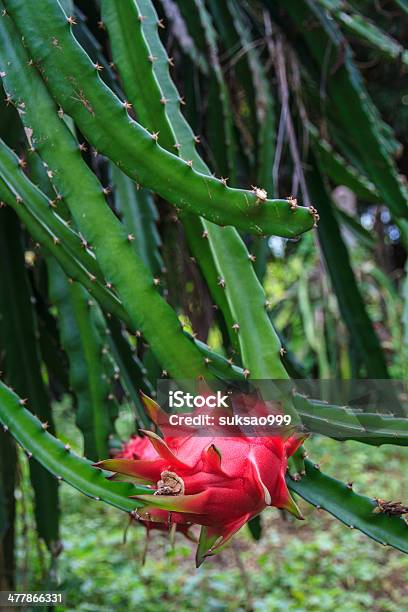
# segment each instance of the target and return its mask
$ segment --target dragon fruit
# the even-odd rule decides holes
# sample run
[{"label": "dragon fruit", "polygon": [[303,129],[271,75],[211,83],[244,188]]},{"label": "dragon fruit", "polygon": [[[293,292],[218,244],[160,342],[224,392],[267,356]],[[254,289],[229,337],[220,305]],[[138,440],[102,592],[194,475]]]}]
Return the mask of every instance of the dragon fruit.
[{"label": "dragon fruit", "polygon": [[114,472],[111,480],[124,480],[152,486],[152,494],[133,496],[144,505],[137,515],[142,521],[188,527],[194,524],[200,525],[201,529],[196,558],[197,568],[209,556],[214,554],[248,521],[270,505],[289,511],[299,519],[303,518],[288,490],[285,480],[288,459],[302,443],[304,436],[279,434],[259,437],[235,436],[200,437],[189,432],[175,437],[168,425],[168,415],[150,398],[142,396],[151,419],[163,430],[164,438],[151,431],[143,431],[145,437],[131,439],[119,457],[99,462],[95,466]]}]

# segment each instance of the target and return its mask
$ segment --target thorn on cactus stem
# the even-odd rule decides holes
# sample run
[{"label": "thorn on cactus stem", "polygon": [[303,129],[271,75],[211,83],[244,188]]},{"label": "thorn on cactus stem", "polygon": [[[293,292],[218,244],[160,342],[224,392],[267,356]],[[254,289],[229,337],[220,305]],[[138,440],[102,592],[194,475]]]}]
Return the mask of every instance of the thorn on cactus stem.
[{"label": "thorn on cactus stem", "polygon": [[314,464],[315,469],[319,471],[321,470],[321,465],[316,463],[317,464]]},{"label": "thorn on cactus stem", "polygon": [[68,24],[72,26],[76,25],[77,23],[77,22],[74,16],[68,16],[67,19]]},{"label": "thorn on cactus stem", "polygon": [[58,237],[54,236],[53,239],[53,241],[56,246],[60,244],[60,239]]},{"label": "thorn on cactus stem", "polygon": [[137,338],[141,338],[142,336],[142,332],[140,330],[136,330],[135,335]]},{"label": "thorn on cactus stem", "polygon": [[225,288],[226,282],[225,284],[225,279],[221,277],[219,277],[218,280],[218,285],[223,288]]},{"label": "thorn on cactus stem", "polygon": [[152,63],[153,63],[157,60],[157,56],[155,56],[151,54],[148,57],[149,62]]},{"label": "thorn on cactus stem", "polygon": [[161,132],[155,132],[151,133],[151,135],[152,139],[156,142],[158,142],[159,137],[159,133]]},{"label": "thorn on cactus stem", "polygon": [[169,100],[167,98],[163,97],[160,99],[160,103],[163,105],[166,105],[167,104]]},{"label": "thorn on cactus stem", "polygon": [[23,200],[21,196],[17,194],[15,197],[16,201],[17,204],[18,202],[18,204],[23,202]]},{"label": "thorn on cactus stem", "polygon": [[1,14],[3,18],[4,17],[8,15],[8,14],[6,9],[3,9]]},{"label": "thorn on cactus stem", "polygon": [[104,22],[101,20],[97,22],[97,25],[98,29],[103,30],[107,29],[106,28]]},{"label": "thorn on cactus stem", "polygon": [[49,425],[47,421],[41,424],[43,430],[47,430],[49,427]]},{"label": "thorn on cactus stem", "polygon": [[0,72],[0,78],[2,78],[6,77],[6,74],[8,73],[1,71]]},{"label": "thorn on cactus stem", "polygon": [[265,301],[265,305],[266,309],[270,309],[271,308],[271,304],[270,300],[266,299]]},{"label": "thorn on cactus stem", "polygon": [[202,238],[208,239],[208,231],[206,230],[204,230],[202,234]]},{"label": "thorn on cactus stem", "polygon": [[255,262],[256,260],[256,256],[250,253],[248,256],[248,258],[251,262]]},{"label": "thorn on cactus stem", "polygon": [[132,108],[132,104],[129,102],[125,100],[122,104],[126,111],[127,110],[128,110]]},{"label": "thorn on cactus stem", "polygon": [[32,457],[33,456],[31,452],[27,451],[25,451],[25,453],[27,457],[27,458],[29,461]]},{"label": "thorn on cactus stem", "polygon": [[190,167],[192,168],[193,166],[193,160],[189,160],[187,161],[186,159],[186,164]]},{"label": "thorn on cactus stem", "polygon": [[61,119],[63,118],[65,113],[64,114],[64,110],[60,107],[57,113],[58,115]]},{"label": "thorn on cactus stem", "polygon": [[80,143],[78,147],[81,152],[85,152],[87,151],[87,147],[85,143]]},{"label": "thorn on cactus stem", "polygon": [[175,63],[174,65],[174,58],[172,57],[168,57],[168,64],[172,67],[174,67]]},{"label": "thorn on cactus stem", "polygon": [[140,15],[142,14],[138,15],[138,19],[141,23],[148,18],[146,17],[148,16]]},{"label": "thorn on cactus stem", "polygon": [[94,301],[90,299],[89,299],[87,303],[89,307],[93,307],[94,305]]},{"label": "thorn on cactus stem", "polygon": [[112,188],[109,186],[102,188],[103,195],[107,196],[112,193]]},{"label": "thorn on cactus stem", "polygon": [[115,398],[113,394],[111,392],[108,396],[108,400],[111,401],[113,401]]},{"label": "thorn on cactus stem", "polygon": [[57,202],[55,198],[54,200],[50,200],[48,201],[49,207],[54,208],[54,209],[57,208]]},{"label": "thorn on cactus stem", "polygon": [[227,361],[231,367],[234,365],[234,362],[232,357],[231,357],[227,359]]},{"label": "thorn on cactus stem", "polygon": [[67,443],[66,445],[65,443],[64,449],[65,451],[70,452],[71,448],[71,446]]},{"label": "thorn on cactus stem", "polygon": [[91,281],[92,282],[96,282],[97,278],[96,276],[91,273],[89,273],[89,278]]},{"label": "thorn on cactus stem", "polygon": [[[196,144],[200,144],[201,140],[201,139],[200,135],[195,135],[194,137],[194,141]],[[228,180],[227,178],[226,180]]]},{"label": "thorn on cactus stem", "polygon": [[179,151],[181,148],[181,144],[177,143],[176,142],[173,146],[175,149]]},{"label": "thorn on cactus stem", "polygon": [[347,483],[347,488],[351,490],[353,489],[353,482],[351,481]]},{"label": "thorn on cactus stem", "polygon": [[250,375],[250,371],[248,369],[244,369],[243,372],[244,378],[247,379]]},{"label": "thorn on cactus stem", "polygon": [[281,357],[283,357],[287,352],[285,348],[283,347],[281,347],[279,351]]},{"label": "thorn on cactus stem", "polygon": [[101,72],[103,70],[103,66],[97,62],[94,66],[97,72]]},{"label": "thorn on cactus stem", "polygon": [[232,325],[232,329],[234,329],[234,331],[238,332],[240,328],[239,322],[238,324],[237,322]]},{"label": "thorn on cactus stem", "polygon": [[166,25],[165,27],[164,21],[163,19],[159,19],[157,22],[157,26],[162,29],[165,29]]},{"label": "thorn on cactus stem", "polygon": [[19,167],[23,169],[26,168],[27,164],[24,158],[19,158],[18,163]]},{"label": "thorn on cactus stem", "polygon": [[3,425],[3,432],[6,433],[8,432],[8,428],[9,429],[7,425]]},{"label": "thorn on cactus stem", "polygon": [[291,196],[290,195],[287,199],[291,211],[294,212],[297,210],[298,206],[297,200],[295,197]]},{"label": "thorn on cactus stem", "polygon": [[19,403],[21,406],[26,406],[28,401],[28,398],[23,398],[25,399],[21,399],[20,398]]},{"label": "thorn on cactus stem", "polygon": [[267,193],[265,189],[254,186],[252,186],[252,190],[256,197],[256,203],[265,202],[267,199]]},{"label": "thorn on cactus stem", "polygon": [[160,278],[156,277],[153,280],[154,287],[155,286],[159,286],[161,281],[160,282]]},{"label": "thorn on cactus stem", "polygon": [[110,282],[106,282],[105,286],[106,286],[107,289],[111,290],[113,288],[113,284]]},{"label": "thorn on cactus stem", "polygon": [[309,212],[313,217],[314,221],[314,223],[313,227],[317,227],[320,217],[317,210],[314,206],[310,205],[308,208]]},{"label": "thorn on cactus stem", "polygon": [[130,242],[134,241],[135,240],[135,236],[133,234],[129,233],[127,236],[127,241]]},{"label": "thorn on cactus stem", "polygon": [[162,370],[161,374],[161,378],[162,377],[164,378],[168,376],[168,374],[167,370]]},{"label": "thorn on cactus stem", "polygon": [[184,96],[180,96],[182,97],[179,97],[179,101],[180,105],[185,106],[186,104],[186,102]]},{"label": "thorn on cactus stem", "polygon": [[205,364],[207,365],[211,363],[212,361],[209,357],[205,357],[204,360]]},{"label": "thorn on cactus stem", "polygon": [[221,177],[220,181],[221,181],[222,184],[226,187],[227,187],[227,181],[229,180],[227,176],[227,178]]}]

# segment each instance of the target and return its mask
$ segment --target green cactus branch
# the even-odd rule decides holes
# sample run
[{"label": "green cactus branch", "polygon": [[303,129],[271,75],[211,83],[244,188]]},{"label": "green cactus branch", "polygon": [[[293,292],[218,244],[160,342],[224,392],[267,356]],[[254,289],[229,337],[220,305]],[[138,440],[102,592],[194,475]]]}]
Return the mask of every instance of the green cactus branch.
[{"label": "green cactus branch", "polygon": [[385,58],[391,61],[400,61],[404,67],[408,67],[408,52],[400,43],[378,27],[366,17],[356,12],[347,11],[347,5],[343,2],[333,2],[333,0],[318,0],[320,5],[328,11],[344,29],[348,31],[361,41],[365,43],[372,49],[376,50]]},{"label": "green cactus branch", "polygon": [[59,242],[59,236],[54,235],[52,231],[45,225],[44,225],[27,209],[24,203],[16,201],[14,193],[10,191],[7,185],[0,179],[0,201],[12,207],[26,227],[36,242],[45,247],[47,251],[55,257],[69,279],[80,282],[102,306],[106,312],[114,314],[130,325],[131,325],[130,319],[120,302],[113,293],[103,286],[97,281],[92,280],[91,273],[82,266],[80,262],[73,258],[72,254],[65,249],[64,244]]},{"label": "green cactus branch", "polygon": [[[200,264],[215,299],[223,313],[234,339],[240,345],[242,361],[253,378],[287,378],[287,373],[281,364],[280,353],[281,345],[266,312],[266,297],[254,271],[250,254],[236,230],[232,228],[221,229],[205,220],[201,222],[202,235],[196,235],[200,227],[191,226],[189,216],[184,223],[190,247]],[[182,150],[186,150],[201,172],[209,174],[209,170],[197,153],[193,133],[180,111],[178,101],[179,95],[169,75],[168,58],[157,32],[157,16],[150,0],[139,0],[129,3],[108,0],[103,6],[108,29],[113,28],[113,33],[117,29],[119,15],[126,30],[137,22],[133,45],[144,44],[148,52],[156,58],[153,66],[147,65],[143,73],[143,82],[153,81],[146,91],[156,90],[156,96],[162,96],[166,99],[165,110],[156,116],[155,123],[148,127],[154,131],[159,130],[169,134],[169,146],[183,142]],[[132,50],[124,47],[116,36],[117,54],[115,58],[126,87],[133,70],[128,58],[132,58]],[[147,109],[151,100],[143,95],[145,90],[140,90],[133,101],[136,109],[140,109],[144,118],[149,121]],[[207,245],[217,272],[215,279],[212,262],[208,260]],[[128,93],[133,95],[132,83]],[[143,38],[139,38],[139,28]],[[141,15],[147,19],[138,19]],[[248,299],[252,304],[248,308]]]},{"label": "green cactus branch", "polygon": [[[334,22],[329,20],[319,5],[309,0],[289,1],[285,5],[285,9],[298,28],[314,60],[319,71],[324,70],[324,65],[335,65],[340,49],[343,59],[336,72],[327,79],[327,88],[331,112],[335,111],[335,121],[340,125],[360,157],[366,173],[373,182],[395,217],[406,239],[408,211],[406,187],[400,179],[388,143],[391,139],[388,126],[384,126],[377,110],[368,96],[361,77],[353,61],[350,46]],[[303,27],[310,20],[315,21],[319,24],[318,28]],[[359,125],[359,138],[355,139],[354,126]],[[333,50],[328,60],[326,52],[329,47]],[[386,129],[388,137],[384,138]]]},{"label": "green cactus branch", "polygon": [[[34,64],[38,64],[50,90],[58,103],[71,115],[83,133],[99,152],[104,153],[135,181],[155,191],[174,205],[188,211],[199,214],[220,225],[232,225],[255,234],[273,234],[292,237],[312,228],[315,223],[314,216],[309,209],[300,207],[294,213],[286,200],[269,200],[250,191],[228,188],[221,180],[203,175],[192,168],[189,159],[183,160],[163,149],[160,145],[157,138],[131,119],[128,113],[127,104],[120,101],[106,86],[100,78],[97,69],[72,35],[70,24],[60,6],[51,0],[40,0],[36,5],[16,0],[8,0],[5,4],[8,12],[14,19],[31,53]],[[7,13],[1,21],[10,19]],[[76,85],[80,81],[80,90]],[[3,66],[5,73],[8,66]]]},{"label": "green cactus branch", "polygon": [[110,404],[115,403],[108,381],[104,356],[105,345],[95,321],[98,307],[90,301],[90,294],[77,283],[69,283],[55,260],[50,258],[47,263],[49,280],[49,292],[52,303],[57,307],[61,341],[70,362],[70,386],[77,402],[76,421],[84,436],[84,450],[87,457],[96,461],[109,455],[108,438],[112,431],[112,424],[110,420]]},{"label": "green cactus branch", "polygon": [[288,487],[307,501],[318,508],[327,511],[349,527],[360,531],[381,544],[393,547],[408,554],[408,526],[402,518],[389,516],[383,513],[373,513],[377,506],[375,500],[355,493],[352,486],[345,485],[339,481],[324,474],[309,461],[305,460],[306,474],[300,481],[294,481],[288,475],[287,480]]},{"label": "green cactus branch", "polygon": [[[32,142],[53,173],[53,180],[68,206],[79,229],[94,249],[95,255],[108,283],[114,287],[131,319],[133,328],[143,332],[163,367],[174,376],[184,379],[193,379],[199,376],[210,376],[207,366],[197,349],[184,337],[180,323],[175,313],[159,294],[152,276],[140,260],[132,246],[133,236],[128,234],[107,205],[100,183],[83,161],[77,144],[66,124],[58,117],[55,106],[38,73],[29,64],[29,59],[22,46],[16,44],[16,31],[8,15],[0,17],[0,36],[1,58],[7,63],[5,80],[10,96],[16,96],[16,106],[22,110],[21,117],[26,127],[32,129]],[[87,202],[85,213],[82,204],[83,200]],[[48,120],[44,125],[43,118],[46,114]]]},{"label": "green cactus branch", "polygon": [[[8,383],[20,393],[23,398],[31,397],[30,408],[49,425],[50,431],[54,431],[54,425],[49,394],[42,376],[42,357],[36,341],[38,330],[37,321],[33,305],[33,294],[25,266],[24,253],[19,221],[11,209],[5,208],[0,210],[0,320],[2,328],[2,354],[6,345],[8,349],[2,364]],[[34,506],[36,523],[40,535],[52,551],[59,538],[59,506],[57,485],[48,472],[35,461],[30,463],[30,477],[34,491]]]},{"label": "green cactus branch", "polygon": [[59,480],[63,480],[86,495],[94,499],[103,501],[127,512],[133,511],[139,504],[128,497],[136,493],[148,493],[149,489],[145,487],[135,487],[129,484],[121,483],[113,483],[107,480],[104,473],[92,467],[92,463],[80,457],[70,449],[69,445],[63,443],[48,432],[40,421],[23,406],[20,398],[0,380],[0,421],[5,429],[9,431],[26,452],[30,453],[43,466]]},{"label": "green cactus branch", "polygon": [[58,200],[51,201],[39,188],[34,185],[24,173],[25,161],[19,159],[0,138],[0,177],[13,193],[16,203],[25,206],[43,225],[47,226],[55,237],[89,272],[90,277],[100,281],[104,279],[93,253],[87,247],[86,243],[53,208],[58,208]]}]

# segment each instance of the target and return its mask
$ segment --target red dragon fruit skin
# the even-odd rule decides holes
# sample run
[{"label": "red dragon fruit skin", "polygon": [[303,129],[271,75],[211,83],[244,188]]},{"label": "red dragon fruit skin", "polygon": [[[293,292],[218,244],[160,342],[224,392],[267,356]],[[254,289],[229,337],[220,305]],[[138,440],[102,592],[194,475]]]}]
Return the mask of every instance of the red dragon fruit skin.
[{"label": "red dragon fruit skin", "polygon": [[[167,525],[175,522],[178,526],[195,524],[202,525],[196,558],[197,567],[209,556],[214,554],[249,520],[270,505],[287,510],[299,518],[303,518],[288,490],[285,480],[288,459],[302,443],[303,437],[293,435],[285,439],[283,435],[256,437],[200,437],[189,434],[179,437],[166,436],[162,438],[151,431],[144,431],[145,437],[130,440],[119,457],[99,462],[96,466],[114,472],[112,480],[127,480],[152,485],[155,495],[137,495],[133,497],[145,505],[138,513],[143,521],[162,521]],[[152,420],[162,428],[168,417],[153,400],[143,395],[143,400]]]}]

